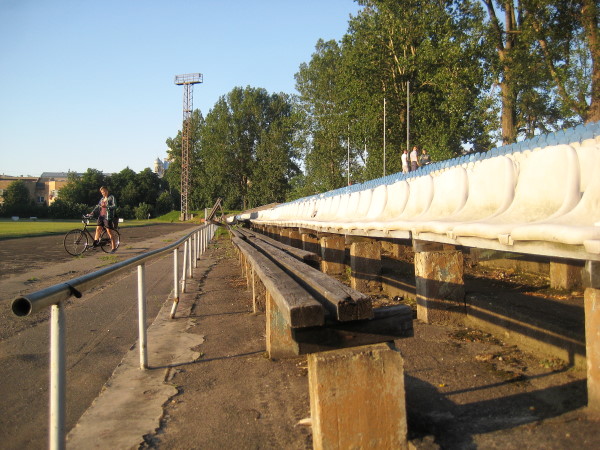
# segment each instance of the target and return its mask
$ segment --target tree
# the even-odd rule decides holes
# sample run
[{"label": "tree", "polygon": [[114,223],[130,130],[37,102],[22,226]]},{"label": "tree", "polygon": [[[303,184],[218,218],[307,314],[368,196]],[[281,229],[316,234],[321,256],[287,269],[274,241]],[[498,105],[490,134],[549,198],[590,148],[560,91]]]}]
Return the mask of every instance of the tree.
[{"label": "tree", "polygon": [[464,145],[469,144],[477,149],[487,147],[490,141],[487,131],[493,120],[491,104],[486,96],[485,48],[481,46],[483,11],[476,2],[422,2],[414,0],[363,0],[364,9],[349,21],[349,28],[341,43],[318,41],[310,62],[301,65],[296,77],[297,88],[300,93],[300,105],[307,117],[306,182],[316,192],[338,188],[345,184],[348,169],[352,180],[361,181],[382,176],[384,163],[388,174],[400,170],[400,153],[408,144],[407,97],[410,92],[410,143],[427,147],[434,159],[443,159],[461,153]]},{"label": "tree", "polygon": [[346,112],[341,97],[341,91],[340,80],[338,76],[341,68],[341,49],[336,41],[330,41],[326,42],[320,39],[317,43],[309,64],[302,63],[298,72],[295,76],[296,82],[296,87],[300,94],[299,107],[305,117],[306,134],[304,141],[307,145],[304,151],[304,159],[307,177],[306,183],[312,186],[314,193],[334,189],[340,187],[344,184],[343,169],[347,164],[347,153],[343,146],[343,137],[348,135],[347,127],[348,121],[344,114]]},{"label": "tree", "polygon": [[223,198],[223,206],[228,209],[247,208],[275,200],[280,201],[284,199],[289,188],[289,179],[298,170],[293,161],[296,156],[294,134],[296,117],[292,109],[291,101],[286,94],[269,94],[265,89],[248,87],[244,88],[236,87],[230,93],[220,98],[207,116],[202,131],[200,157],[202,168],[199,178],[201,182],[195,194],[207,205],[214,203],[217,197]]},{"label": "tree", "polygon": [[3,195],[4,199],[4,211],[6,215],[24,216],[29,215],[34,210],[35,206],[30,197],[30,194],[26,184],[23,180],[16,180],[8,185]]},{"label": "tree", "polygon": [[[514,142],[520,133],[530,138],[537,129],[543,132],[585,121],[600,120],[600,36],[598,30],[599,7],[596,0],[572,0],[561,2],[546,0],[497,1],[483,0],[488,12],[488,41],[495,46],[497,53],[496,58],[490,59],[500,87],[502,108],[502,143]],[[498,19],[497,9],[505,14],[503,20]]]},{"label": "tree", "polygon": [[100,197],[99,190],[100,187],[107,184],[107,177],[100,171],[96,169],[88,168],[86,172],[80,176],[71,171],[68,176],[68,183],[59,191],[60,198],[68,202],[77,203],[82,203],[88,205],[95,205]]}]

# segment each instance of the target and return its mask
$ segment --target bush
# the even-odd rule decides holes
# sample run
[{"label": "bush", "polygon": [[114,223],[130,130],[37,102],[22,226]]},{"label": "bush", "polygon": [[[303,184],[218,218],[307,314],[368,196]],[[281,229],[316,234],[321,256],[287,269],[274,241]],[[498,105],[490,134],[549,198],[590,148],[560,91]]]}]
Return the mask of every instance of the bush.
[{"label": "bush", "polygon": [[90,212],[92,208],[84,204],[71,202],[58,198],[48,207],[48,217],[55,219],[77,219],[81,217],[81,216]]},{"label": "bush", "polygon": [[168,213],[174,209],[174,201],[170,193],[164,190],[159,196],[156,202],[155,212],[158,216]]},{"label": "bush", "polygon": [[152,206],[146,203],[140,203],[138,207],[135,208],[135,215],[136,219],[141,220],[145,220],[149,218],[152,214]]}]

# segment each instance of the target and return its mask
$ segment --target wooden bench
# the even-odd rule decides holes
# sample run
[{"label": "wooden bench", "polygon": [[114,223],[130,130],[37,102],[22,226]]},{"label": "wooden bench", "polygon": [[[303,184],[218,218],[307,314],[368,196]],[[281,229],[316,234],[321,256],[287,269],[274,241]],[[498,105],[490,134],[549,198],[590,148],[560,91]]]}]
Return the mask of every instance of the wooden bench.
[{"label": "wooden bench", "polygon": [[256,233],[248,229],[239,228],[235,231],[240,234],[242,239],[259,239],[272,246],[281,250],[300,261],[303,262],[312,267],[319,268],[320,256],[313,252],[301,249],[282,243],[263,234]]},{"label": "wooden bench", "polygon": [[307,354],[313,448],[407,448],[407,429],[402,356],[392,343],[395,339],[413,336],[413,312],[407,305],[400,305],[383,308],[373,308],[369,297],[309,266],[285,247],[273,243],[263,237],[245,230],[230,230],[233,244],[238,249],[243,272],[252,288],[255,311],[260,310],[257,292],[263,292],[266,312],[266,347],[270,358],[290,357]]},{"label": "wooden bench", "polygon": [[406,305],[373,309],[370,297],[350,288],[339,281],[309,266],[263,237],[246,231],[231,230],[232,241],[239,251],[243,272],[253,293],[254,312],[267,310],[267,350],[271,358],[287,357],[315,352],[391,341],[398,338],[412,336],[412,310]]}]

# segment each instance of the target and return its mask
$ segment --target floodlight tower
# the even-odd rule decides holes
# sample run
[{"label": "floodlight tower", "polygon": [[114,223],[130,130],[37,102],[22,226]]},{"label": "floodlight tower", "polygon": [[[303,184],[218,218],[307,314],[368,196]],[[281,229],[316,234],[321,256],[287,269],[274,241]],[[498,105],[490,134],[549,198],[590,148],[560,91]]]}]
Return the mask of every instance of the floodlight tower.
[{"label": "floodlight tower", "polygon": [[175,76],[175,85],[184,85],[183,104],[182,146],[181,165],[181,213],[180,220],[189,220],[188,209],[189,172],[190,158],[191,123],[193,107],[193,85],[198,84],[203,82],[203,75],[200,73],[192,73],[190,74],[184,74]]}]

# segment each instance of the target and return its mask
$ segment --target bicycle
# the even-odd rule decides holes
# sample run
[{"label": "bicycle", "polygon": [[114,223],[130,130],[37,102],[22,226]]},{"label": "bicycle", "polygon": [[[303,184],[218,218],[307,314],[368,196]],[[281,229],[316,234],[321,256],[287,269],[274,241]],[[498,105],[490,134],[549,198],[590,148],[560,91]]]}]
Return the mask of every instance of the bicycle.
[{"label": "bicycle", "polygon": [[[75,229],[68,232],[64,238],[64,246],[66,251],[73,256],[78,256],[91,248],[96,248],[93,246],[94,238],[87,228],[92,217],[85,215],[82,217],[83,229]],[[97,246],[101,248],[104,252],[109,253],[112,251],[111,243],[111,239],[108,234],[106,228],[102,226],[103,229],[99,240]],[[115,241],[115,249],[118,249],[120,242],[120,233],[112,227],[111,232]]]}]

